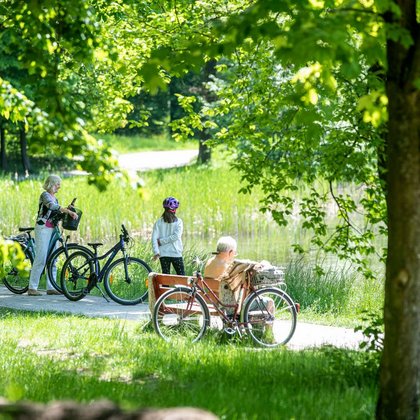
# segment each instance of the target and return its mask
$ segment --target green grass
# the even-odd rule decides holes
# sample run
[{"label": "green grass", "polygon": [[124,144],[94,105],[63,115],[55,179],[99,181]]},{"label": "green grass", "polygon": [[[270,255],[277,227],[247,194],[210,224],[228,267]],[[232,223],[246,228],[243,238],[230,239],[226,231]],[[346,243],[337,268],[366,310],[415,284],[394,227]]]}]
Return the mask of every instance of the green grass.
[{"label": "green grass", "polygon": [[224,343],[212,336],[193,346],[185,344],[170,345],[159,339],[155,333],[142,330],[138,323],[42,313],[29,313],[0,309],[2,351],[0,353],[0,368],[3,373],[0,383],[0,394],[13,401],[28,400],[45,403],[54,400],[72,399],[85,403],[106,397],[127,409],[146,407],[193,406],[209,410],[226,419],[268,419],[279,418],[314,419],[368,419],[374,416],[377,376],[377,362],[365,353],[328,348],[295,352],[283,348],[271,351]]},{"label": "green grass", "polygon": [[146,136],[124,136],[109,134],[97,135],[96,137],[103,140],[108,145],[119,153],[126,153],[144,151],[170,150],[191,149],[197,149],[198,145],[197,141],[188,141],[178,142],[170,138],[166,135],[159,135],[144,137]]},{"label": "green grass", "polygon": [[319,273],[313,264],[302,259],[294,259],[285,268],[285,279],[287,286],[287,291],[301,306],[303,320],[341,326],[350,326],[354,327],[360,324],[360,320],[363,315],[363,311],[379,310],[382,306],[384,293],[383,286],[384,282],[377,280],[366,280],[350,266],[346,266],[337,262],[332,266],[326,266],[323,273]]}]

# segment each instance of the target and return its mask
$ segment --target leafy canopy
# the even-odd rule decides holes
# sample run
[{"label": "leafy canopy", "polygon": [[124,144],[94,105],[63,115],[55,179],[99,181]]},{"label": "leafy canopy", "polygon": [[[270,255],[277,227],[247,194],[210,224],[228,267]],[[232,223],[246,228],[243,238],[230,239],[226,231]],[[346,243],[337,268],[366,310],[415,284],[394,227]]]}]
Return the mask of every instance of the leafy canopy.
[{"label": "leafy canopy", "polygon": [[[313,244],[344,258],[352,258],[367,276],[372,276],[368,262],[371,255],[377,252],[374,241],[376,234],[386,232],[385,184],[383,180],[385,123],[387,119],[387,102],[383,75],[386,70],[385,35],[387,30],[407,45],[412,41],[403,30],[389,27],[384,20],[385,13],[400,13],[394,3],[386,1],[289,1],[262,0],[237,2],[226,14],[217,13],[226,6],[223,1],[200,2],[200,17],[189,4],[182,3],[165,12],[174,14],[176,22],[188,21],[188,29],[173,33],[171,39],[155,49],[142,73],[145,80],[152,88],[163,86],[166,80],[159,75],[177,74],[192,68],[199,68],[210,58],[218,59],[218,75],[209,86],[217,97],[218,101],[203,105],[197,114],[192,105],[194,98],[182,97],[181,102],[190,115],[177,124],[180,134],[191,134],[190,125],[211,124],[214,136],[213,142],[225,145],[237,155],[233,165],[242,173],[245,184],[242,192],[251,192],[253,187],[260,185],[266,194],[260,209],[270,212],[279,224],[285,224],[290,217],[298,214],[304,219],[303,227],[314,231]],[[291,193],[305,184],[311,186],[299,203],[294,202]],[[332,230],[328,216],[332,206],[338,212],[339,221]],[[353,182],[359,188],[352,194],[344,193],[341,184]]]}]

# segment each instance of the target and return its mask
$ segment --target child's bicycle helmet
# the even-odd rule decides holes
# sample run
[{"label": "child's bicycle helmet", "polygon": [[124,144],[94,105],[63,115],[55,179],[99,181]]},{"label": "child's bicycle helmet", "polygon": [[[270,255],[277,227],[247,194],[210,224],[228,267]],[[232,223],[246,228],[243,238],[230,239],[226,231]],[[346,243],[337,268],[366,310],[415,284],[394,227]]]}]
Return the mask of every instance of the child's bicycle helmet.
[{"label": "child's bicycle helmet", "polygon": [[163,207],[166,209],[172,210],[176,210],[179,206],[179,202],[176,198],[172,197],[167,197],[163,202]]}]

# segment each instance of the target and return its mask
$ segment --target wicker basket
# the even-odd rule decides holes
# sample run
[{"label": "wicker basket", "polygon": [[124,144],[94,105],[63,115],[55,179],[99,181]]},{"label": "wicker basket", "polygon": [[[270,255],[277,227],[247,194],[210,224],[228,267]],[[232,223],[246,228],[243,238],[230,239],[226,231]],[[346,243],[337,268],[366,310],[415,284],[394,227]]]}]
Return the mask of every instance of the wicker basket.
[{"label": "wicker basket", "polygon": [[256,270],[255,274],[251,278],[251,284],[256,288],[258,288],[284,284],[284,272],[281,268],[277,267],[267,267],[269,268],[264,268],[260,270]]}]

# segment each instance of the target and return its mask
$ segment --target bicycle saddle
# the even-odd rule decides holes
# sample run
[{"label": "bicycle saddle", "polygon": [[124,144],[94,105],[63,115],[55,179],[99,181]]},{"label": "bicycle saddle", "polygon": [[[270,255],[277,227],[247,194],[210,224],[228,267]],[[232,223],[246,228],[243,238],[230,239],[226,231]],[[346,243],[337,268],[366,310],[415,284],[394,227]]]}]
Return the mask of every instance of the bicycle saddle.
[{"label": "bicycle saddle", "polygon": [[103,243],[89,243],[87,244],[95,249],[95,250],[99,247],[103,245]]}]

